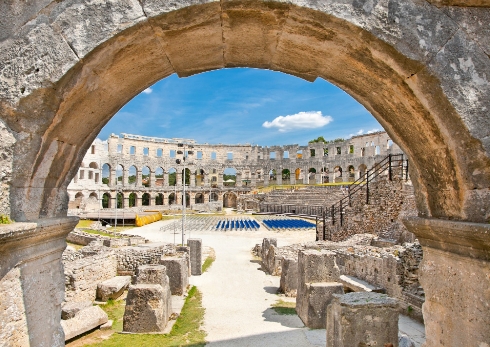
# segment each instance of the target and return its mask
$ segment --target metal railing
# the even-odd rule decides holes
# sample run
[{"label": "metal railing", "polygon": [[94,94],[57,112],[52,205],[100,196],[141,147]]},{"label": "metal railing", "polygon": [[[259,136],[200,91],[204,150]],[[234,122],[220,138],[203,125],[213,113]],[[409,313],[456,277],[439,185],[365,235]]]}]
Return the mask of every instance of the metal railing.
[{"label": "metal railing", "polygon": [[342,228],[344,222],[344,217],[347,207],[352,207],[352,197],[363,190],[366,192],[366,204],[370,204],[370,182],[372,182],[381,175],[386,173],[388,176],[388,180],[392,181],[395,170],[400,172],[402,179],[408,180],[408,159],[404,158],[404,154],[389,154],[389,155],[376,164],[358,179],[354,182],[348,185],[347,190],[347,195],[336,203],[323,209],[321,216],[317,217],[316,222],[318,228],[319,218],[321,218],[323,223],[322,227],[323,229],[323,240],[326,240],[326,227],[327,221],[331,223],[333,227],[338,222]]}]

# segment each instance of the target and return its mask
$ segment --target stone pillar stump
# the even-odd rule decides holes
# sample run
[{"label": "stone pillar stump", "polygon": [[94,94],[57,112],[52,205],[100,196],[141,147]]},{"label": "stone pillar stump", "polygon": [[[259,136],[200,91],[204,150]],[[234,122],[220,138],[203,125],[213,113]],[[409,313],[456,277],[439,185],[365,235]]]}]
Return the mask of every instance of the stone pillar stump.
[{"label": "stone pillar stump", "polygon": [[384,294],[369,292],[358,292],[341,295],[335,293],[331,303],[327,308],[327,318],[326,322],[327,336],[327,347],[388,346],[398,346],[398,308],[397,301]]}]

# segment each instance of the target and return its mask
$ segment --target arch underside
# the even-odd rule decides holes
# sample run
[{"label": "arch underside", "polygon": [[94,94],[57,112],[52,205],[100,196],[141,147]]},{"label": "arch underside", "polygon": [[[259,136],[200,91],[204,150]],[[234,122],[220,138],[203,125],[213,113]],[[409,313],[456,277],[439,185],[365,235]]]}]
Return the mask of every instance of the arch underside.
[{"label": "arch underside", "polygon": [[[13,217],[20,221],[65,215],[68,202],[66,188],[88,148],[101,129],[114,114],[135,95],[157,81],[174,73],[182,77],[219,68],[250,67],[279,71],[312,81],[317,78],[324,78],[345,90],[368,109],[411,159],[411,175],[415,185],[419,212],[423,216],[480,221],[489,219],[490,162],[486,150],[488,146],[478,138],[466,119],[456,109],[436,72],[438,55],[444,45],[463,35],[447,16],[436,17],[443,25],[443,34],[435,35],[426,55],[420,54],[413,46],[412,32],[395,42],[402,29],[386,19],[385,27],[373,28],[374,23],[362,23],[379,15],[373,10],[371,14],[353,12],[350,21],[328,8],[305,8],[282,2],[242,1],[209,2],[176,10],[147,6],[139,18],[127,9],[119,9],[130,24],[118,27],[108,34],[96,25],[112,25],[115,15],[106,20],[107,24],[95,15],[85,18],[73,1],[57,4],[47,16],[49,25],[39,22],[38,31],[55,35],[60,33],[71,46],[64,56],[47,58],[45,65],[54,64],[48,60],[58,58],[66,64],[56,64],[64,73],[51,78],[51,83],[32,84],[17,101],[15,94],[9,93],[2,103],[2,117],[13,132],[31,136],[17,136],[13,162],[14,171],[10,193]],[[410,11],[431,11],[432,16],[440,16],[430,4],[418,5],[409,3]],[[83,34],[72,32],[77,23]],[[80,25],[80,20],[91,20],[90,25]],[[33,39],[36,32],[32,29],[26,35]],[[61,56],[63,47],[54,47]],[[307,6],[314,7],[314,1],[307,2]]]}]

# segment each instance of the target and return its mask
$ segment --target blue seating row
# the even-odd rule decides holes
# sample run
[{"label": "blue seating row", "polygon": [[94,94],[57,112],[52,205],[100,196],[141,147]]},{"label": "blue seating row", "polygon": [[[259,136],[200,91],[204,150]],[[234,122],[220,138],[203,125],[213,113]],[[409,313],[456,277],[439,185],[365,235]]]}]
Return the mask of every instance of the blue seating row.
[{"label": "blue seating row", "polygon": [[221,220],[217,223],[216,227],[217,231],[218,229],[225,230],[230,230],[249,229],[256,230],[261,227],[260,226],[255,220],[248,219],[245,219],[241,220]]},{"label": "blue seating row", "polygon": [[301,229],[314,228],[315,224],[303,220],[297,219],[272,219],[268,220],[263,220],[263,223],[268,227],[274,229]]}]

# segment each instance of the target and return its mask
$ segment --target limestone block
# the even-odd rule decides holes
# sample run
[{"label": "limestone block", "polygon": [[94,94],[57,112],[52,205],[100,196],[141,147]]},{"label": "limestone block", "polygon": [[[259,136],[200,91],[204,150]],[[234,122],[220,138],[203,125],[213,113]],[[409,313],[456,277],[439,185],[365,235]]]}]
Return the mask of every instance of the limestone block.
[{"label": "limestone block", "polygon": [[81,310],[88,307],[92,306],[92,302],[90,301],[85,301],[83,302],[73,302],[67,303],[62,306],[61,317],[63,320],[67,320],[72,318]]},{"label": "limestone block", "polygon": [[78,57],[82,58],[97,46],[110,38],[117,33],[137,23],[146,19],[141,7],[136,0],[123,1],[109,0],[101,2],[93,2],[63,1],[51,14],[53,25],[63,36],[76,53]]},{"label": "limestone block", "polygon": [[336,263],[335,254],[334,252],[324,250],[320,251],[312,250],[306,250],[298,252],[298,258],[299,288],[306,283],[327,282],[338,282],[340,278],[340,271]]},{"label": "limestone block", "polygon": [[108,321],[100,326],[100,330],[110,330],[112,328],[113,320],[108,320]]},{"label": "limestone block", "polygon": [[343,295],[334,295],[331,303],[327,308],[326,333],[327,331],[327,347],[375,346],[385,346],[389,345],[398,346],[398,308],[397,301],[384,294],[369,292],[361,292],[359,293],[350,293]]},{"label": "limestone block", "polygon": [[172,295],[183,295],[188,285],[188,266],[185,258],[181,257],[162,257],[159,264],[165,265],[170,282],[170,288]]},{"label": "limestone block", "polygon": [[167,275],[167,271],[165,265],[152,264],[147,265],[140,265],[137,269],[136,274],[133,278],[133,284],[158,284],[162,286],[164,295],[163,294],[163,298],[165,305],[166,310],[165,314],[167,318],[171,315],[172,311],[172,302],[169,277]]},{"label": "limestone block", "polygon": [[326,325],[326,321],[327,307],[332,300],[334,294],[344,294],[342,283],[332,282],[323,282],[321,283],[307,283],[305,287],[305,291],[302,295],[301,300],[297,300],[296,311],[303,322],[308,328],[319,329],[324,329]]},{"label": "limestone block", "polygon": [[288,296],[292,297],[296,296],[298,285],[298,264],[297,259],[293,258],[283,257],[281,263],[281,271],[280,288],[281,292]]},{"label": "limestone block", "polygon": [[142,265],[138,266],[135,276],[133,277],[132,284],[159,284],[164,287],[169,285],[169,279],[167,275],[167,271],[165,266],[156,264],[150,264],[146,265]]},{"label": "limestone block", "polygon": [[202,239],[188,239],[188,243],[190,250],[191,275],[196,276],[201,275],[202,273]]},{"label": "limestone block", "polygon": [[109,299],[117,299],[124,291],[129,285],[131,281],[131,276],[117,276],[111,279],[110,279],[98,284],[97,289],[97,299],[102,301],[106,301]]},{"label": "limestone block", "polygon": [[61,323],[65,336],[65,341],[84,333],[97,327],[107,322],[108,318],[107,314],[98,306],[93,306],[82,309],[74,316],[76,317],[66,320],[62,320]]},{"label": "limestone block", "polygon": [[270,245],[268,251],[267,251],[265,260],[263,262],[265,269],[268,273],[272,275],[277,276],[281,274],[281,266],[282,256],[278,255],[278,249],[275,245]]},{"label": "limestone block", "polygon": [[267,258],[267,253],[271,245],[275,245],[273,246],[277,247],[277,239],[273,238],[264,238],[262,243],[261,252],[262,250],[261,257],[263,261]]},{"label": "limestone block", "polygon": [[164,301],[165,292],[162,286],[158,284],[139,284],[135,285],[130,285],[126,302],[126,306],[123,321],[123,330],[127,332],[140,333],[157,332],[161,332],[165,329],[168,319],[166,312],[166,304]]},{"label": "limestone block", "polygon": [[189,275],[191,272],[190,253],[190,247],[188,246],[177,246],[176,248],[176,252],[183,253],[183,255],[186,259],[186,261],[188,265],[188,271]]}]

